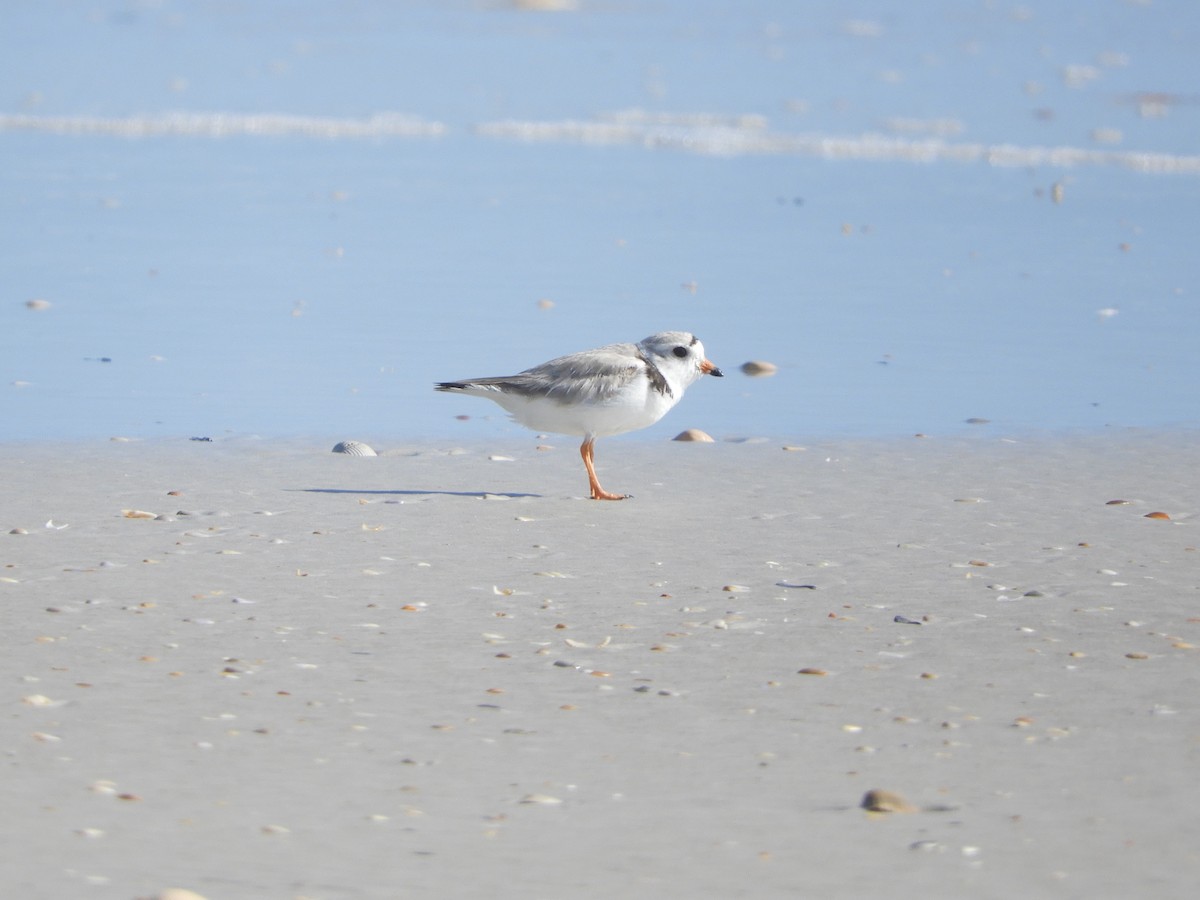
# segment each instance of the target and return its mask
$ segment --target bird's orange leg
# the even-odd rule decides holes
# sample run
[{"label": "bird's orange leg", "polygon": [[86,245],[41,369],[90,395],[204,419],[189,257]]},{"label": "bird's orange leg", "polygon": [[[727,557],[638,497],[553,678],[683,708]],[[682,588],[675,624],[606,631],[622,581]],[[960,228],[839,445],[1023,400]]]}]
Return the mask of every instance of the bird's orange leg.
[{"label": "bird's orange leg", "polygon": [[594,438],[588,437],[581,446],[580,453],[587,470],[591,493],[591,499],[598,500],[625,500],[627,495],[610,493],[604,490],[599,483],[595,470],[593,461],[594,449]]}]

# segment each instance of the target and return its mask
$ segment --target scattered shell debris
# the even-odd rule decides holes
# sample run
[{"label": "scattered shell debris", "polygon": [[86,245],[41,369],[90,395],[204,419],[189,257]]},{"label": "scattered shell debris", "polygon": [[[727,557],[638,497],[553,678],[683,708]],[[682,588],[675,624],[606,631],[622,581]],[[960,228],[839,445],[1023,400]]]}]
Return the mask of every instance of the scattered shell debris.
[{"label": "scattered shell debris", "polygon": [[372,447],[365,443],[354,440],[340,441],[332,448],[332,452],[351,456],[374,457],[378,455]]},{"label": "scattered shell debris", "polygon": [[746,375],[752,377],[767,377],[775,375],[779,369],[775,364],[765,361],[753,360],[745,362],[741,365],[740,370]]},{"label": "scattered shell debris", "polygon": [[674,441],[689,442],[715,442],[713,437],[699,429],[692,428],[682,431],[673,438]]}]

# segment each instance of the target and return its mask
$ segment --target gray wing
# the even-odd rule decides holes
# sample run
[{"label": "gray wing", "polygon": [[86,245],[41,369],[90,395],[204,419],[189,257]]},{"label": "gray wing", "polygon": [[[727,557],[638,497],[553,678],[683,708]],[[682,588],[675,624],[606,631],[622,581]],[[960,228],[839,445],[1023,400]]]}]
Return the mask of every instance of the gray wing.
[{"label": "gray wing", "polygon": [[601,348],[560,357],[526,370],[516,375],[475,379],[439,384],[439,390],[451,390],[478,387],[524,396],[553,398],[565,403],[604,403],[638,377],[645,377],[646,364],[642,361],[635,344],[615,344]]}]

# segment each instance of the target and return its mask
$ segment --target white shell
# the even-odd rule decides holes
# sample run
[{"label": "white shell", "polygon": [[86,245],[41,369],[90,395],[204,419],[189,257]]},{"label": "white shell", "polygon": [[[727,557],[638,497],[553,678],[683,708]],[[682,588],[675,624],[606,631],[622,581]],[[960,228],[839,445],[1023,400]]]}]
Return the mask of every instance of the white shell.
[{"label": "white shell", "polygon": [[340,442],[332,448],[332,452],[337,453],[341,453],[354,456],[364,456],[373,457],[378,455],[374,449],[368,445],[359,441],[350,440]]}]

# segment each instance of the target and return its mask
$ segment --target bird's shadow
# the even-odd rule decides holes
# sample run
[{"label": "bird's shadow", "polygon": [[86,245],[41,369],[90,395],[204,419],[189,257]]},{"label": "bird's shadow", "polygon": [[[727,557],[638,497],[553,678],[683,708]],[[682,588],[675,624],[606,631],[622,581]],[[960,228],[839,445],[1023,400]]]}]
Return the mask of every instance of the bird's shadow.
[{"label": "bird's shadow", "polygon": [[544,495],[532,493],[488,491],[484,490],[476,491],[420,490],[402,490],[398,489],[384,490],[377,489],[359,490],[340,488],[297,488],[289,490],[300,492],[334,494],[375,495],[400,496],[427,496],[434,495],[458,497],[480,498],[486,496],[496,496],[513,499],[522,498],[540,498]]}]

